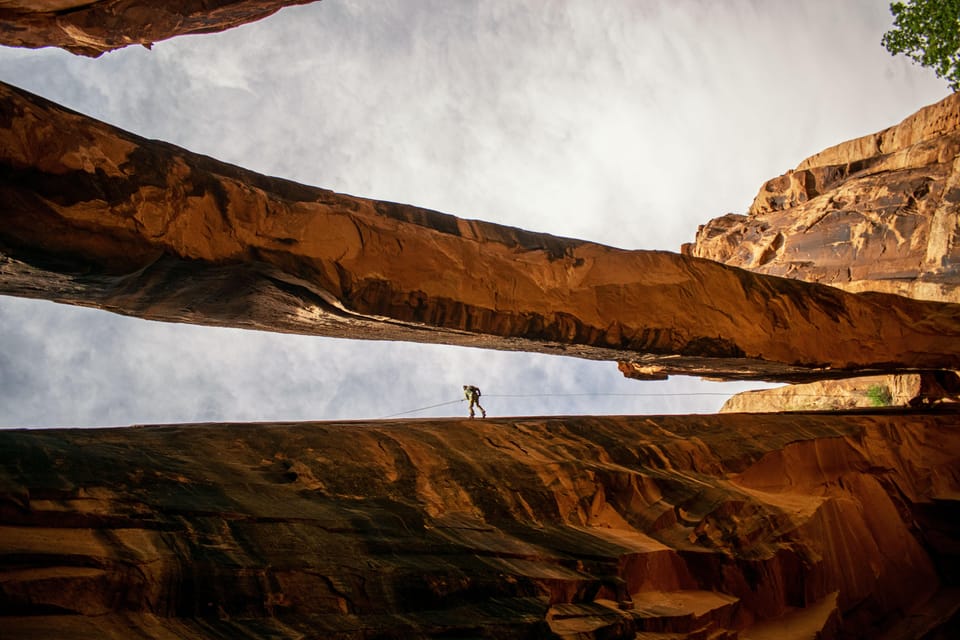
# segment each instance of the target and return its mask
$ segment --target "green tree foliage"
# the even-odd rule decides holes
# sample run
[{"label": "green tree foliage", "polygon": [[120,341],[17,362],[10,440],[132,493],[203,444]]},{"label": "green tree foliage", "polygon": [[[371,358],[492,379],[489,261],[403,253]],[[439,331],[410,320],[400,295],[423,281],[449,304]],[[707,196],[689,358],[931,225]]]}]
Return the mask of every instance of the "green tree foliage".
[{"label": "green tree foliage", "polygon": [[932,68],[939,77],[945,79],[954,91],[960,90],[960,0],[909,0],[905,2],[894,2],[889,6],[894,18],[894,28],[883,35],[882,44],[893,55],[902,53],[923,66]]},{"label": "green tree foliage", "polygon": [[867,389],[866,394],[870,401],[872,406],[877,407],[891,406],[893,400],[892,395],[888,387],[884,385],[874,384]]}]

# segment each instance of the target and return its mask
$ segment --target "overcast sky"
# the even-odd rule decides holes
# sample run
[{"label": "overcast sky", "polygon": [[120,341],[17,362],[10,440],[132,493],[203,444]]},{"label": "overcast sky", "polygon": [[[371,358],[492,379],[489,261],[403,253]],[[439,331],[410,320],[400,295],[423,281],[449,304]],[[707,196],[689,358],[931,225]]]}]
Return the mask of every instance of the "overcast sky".
[{"label": "overcast sky", "polygon": [[[147,49],[133,46],[92,60],[51,49],[33,51],[0,47],[0,79],[112,124],[264,173],[351,194],[418,205],[454,214],[634,249],[678,250],[705,221],[728,212],[744,213],[762,184],[827,146],[890,126],[949,93],[944,81],[881,48],[880,38],[891,22],[886,0],[654,0],[520,2],[503,0],[323,0],[224,33],[176,38]],[[361,342],[157,323],[40,301],[0,297],[0,426],[81,426],[203,421],[374,418],[450,402],[409,416],[464,415],[460,384],[478,384],[490,415],[710,412],[718,409],[727,393],[757,385],[710,383],[680,376],[661,383],[623,380],[614,363],[417,344]]]}]

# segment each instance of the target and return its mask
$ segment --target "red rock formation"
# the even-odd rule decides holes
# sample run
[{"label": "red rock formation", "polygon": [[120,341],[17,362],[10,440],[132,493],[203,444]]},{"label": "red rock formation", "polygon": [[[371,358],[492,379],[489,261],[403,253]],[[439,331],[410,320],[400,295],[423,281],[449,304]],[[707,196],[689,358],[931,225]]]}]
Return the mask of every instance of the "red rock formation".
[{"label": "red rock formation", "polygon": [[[874,413],[629,417],[261,425],[190,425],[102,430],[0,431],[0,630],[17,638],[240,637],[417,637],[721,639],[882,637],[893,640],[955,634],[960,607],[956,513],[960,486],[960,433],[954,406]],[[956,368],[960,357],[960,314],[954,305],[875,294],[859,296],[659,252],[630,252],[334,193],[260,175],[114,129],[10,87],[0,87],[0,292],[94,306],[148,318],[353,337],[431,341],[619,359],[628,376],[661,377],[668,372],[788,379],[819,378],[858,372]],[[710,224],[694,252],[746,252],[745,266],[826,282],[849,266],[846,288],[869,288],[956,301],[955,98],[889,131],[829,150],[764,188],[745,231],[740,218]],[[58,45],[91,55],[124,44],[235,23],[267,3],[164,3],[166,12],[197,6],[207,13],[188,19],[159,17],[153,4],[99,2],[52,16],[4,13],[0,32],[26,46]],[[845,239],[820,264],[806,265],[816,245]],[[805,221],[791,233],[785,207]]]},{"label": "red rock formation", "polygon": [[684,253],[763,273],[828,284],[850,291],[879,291],[930,300],[960,302],[960,93],[918,111],[898,125],[875,134],[845,142],[804,160],[796,169],[765,183],[746,216],[729,214],[700,227],[694,244],[685,246]]},{"label": "red rock formation", "polygon": [[[828,284],[850,291],[879,291],[921,299],[960,302],[960,94],[955,94],[940,102],[922,109],[897,125],[875,134],[844,142],[804,160],[795,170],[765,183],[747,215],[728,214],[700,227],[695,244],[684,246],[684,254],[708,258],[757,272]],[[864,391],[874,384],[886,386],[905,402],[924,396],[929,399],[956,396],[935,383],[925,391],[919,390],[920,375],[879,382],[873,379],[823,383],[744,394],[728,401],[724,411],[771,411],[798,408],[838,408],[869,403]]]},{"label": "red rock formation", "polygon": [[954,372],[871,376],[839,380],[826,380],[744,392],[731,397],[721,408],[721,413],[736,412],[763,412],[827,410],[831,411],[882,406],[920,406],[944,402],[953,403],[960,401],[960,377]]},{"label": "red rock formation", "polygon": [[443,342],[503,349],[539,351],[631,362],[627,372],[645,375],[692,373],[727,377],[802,380],[866,372],[960,368],[960,313],[957,306],[913,301],[893,296],[854,296],[831,288],[764,276],[666,252],[628,251],[455,217],[410,206],[362,199],[264,176],[159,142],[142,139],[11,87],[0,87],[0,199],[7,204],[0,233],[0,292],[93,306],[153,319],[358,338]]},{"label": "red rock formation", "polygon": [[12,637],[310,637],[634,638],[638,632],[679,634],[672,638],[760,638],[768,629],[820,631],[822,638],[872,637],[911,610],[934,622],[957,612],[956,500],[960,493],[960,438],[956,412],[817,414],[435,420],[408,422],[166,426],[119,429],[0,431],[0,625]]},{"label": "red rock formation", "polygon": [[166,0],[159,2],[140,0],[0,0],[0,45],[34,48],[56,46],[80,55],[97,57],[106,52],[136,44],[150,47],[153,43],[179,35],[218,32],[267,17],[285,6],[305,4],[316,0]]}]

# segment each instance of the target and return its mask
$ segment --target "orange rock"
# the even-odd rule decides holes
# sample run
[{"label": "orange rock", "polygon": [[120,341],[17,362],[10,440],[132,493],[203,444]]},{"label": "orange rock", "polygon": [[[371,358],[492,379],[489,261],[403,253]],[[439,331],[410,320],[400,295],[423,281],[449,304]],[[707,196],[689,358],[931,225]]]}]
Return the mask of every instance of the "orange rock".
[{"label": "orange rock", "polygon": [[695,243],[684,246],[684,253],[768,274],[827,284],[855,292],[870,291],[893,293],[919,299],[960,302],[960,94],[954,94],[936,104],[924,108],[897,125],[880,132],[836,145],[801,162],[795,169],[764,184],[747,215],[728,214],[699,227]]},{"label": "orange rock", "polygon": [[[0,431],[0,628],[11,637],[425,637],[440,636],[626,638],[922,637],[948,630],[960,607],[951,582],[957,570],[956,503],[960,494],[960,439],[955,405],[883,412],[513,420],[174,426],[103,430]],[[882,294],[855,295],[660,252],[631,252],[318,189],[260,175],[112,128],[10,87],[0,86],[0,292],[99,307],[147,318],[360,338],[417,340],[619,359],[625,375],[650,379],[677,372],[744,378],[815,379],[854,373],[952,369],[960,365],[960,321],[956,293],[958,102],[956,95],[891,129],[827,150],[765,186],[747,217],[727,216],[702,228],[693,252],[772,274],[936,300],[925,303]],[[254,19],[277,3],[227,3],[189,15],[186,3],[52,2],[44,10],[83,4],[64,14],[4,13],[0,35],[24,46],[59,45],[84,54]],[[892,398],[929,400],[953,395],[948,371],[885,376]]]},{"label": "orange rock", "polygon": [[945,371],[933,373],[870,376],[839,380],[827,380],[744,392],[731,397],[723,406],[720,412],[762,412],[828,410],[847,410],[857,408],[888,406],[920,406],[944,402],[953,403],[960,401],[960,377],[954,372]]},{"label": "orange rock", "polygon": [[[832,147],[801,162],[796,169],[765,183],[747,215],[729,214],[715,219],[699,228],[695,244],[684,246],[685,253],[764,273],[827,284],[852,292],[886,292],[913,298],[957,303],[960,295],[960,93],[914,113],[897,126]],[[803,409],[832,409],[870,406],[875,401],[866,393],[875,385],[891,396],[888,404],[925,403],[957,398],[956,374],[945,372],[821,382],[741,394],[727,402],[723,411],[773,411]],[[945,389],[940,378],[951,383]]]},{"label": "orange rock", "polygon": [[165,0],[161,3],[138,0],[5,0],[0,3],[0,45],[34,48],[57,46],[78,55],[97,57],[106,52],[136,44],[150,47],[153,43],[179,35],[218,32],[267,17],[285,6],[310,3],[315,0],[220,0],[200,2],[196,0]]},{"label": "orange rock", "polygon": [[960,601],[940,584],[956,568],[955,507],[960,491],[960,434],[956,410],[934,412],[561,418],[270,424],[212,424],[103,429],[0,431],[0,625],[10,637],[131,637],[132,629],[191,637],[297,637],[436,636],[633,638],[639,633],[671,633],[677,638],[759,638],[789,628],[827,637],[874,637],[906,612],[925,607],[929,620],[949,618]]},{"label": "orange rock", "polygon": [[354,197],[264,176],[116,129],[9,86],[0,86],[0,196],[8,205],[0,232],[0,293],[92,306],[151,319],[356,338],[441,342],[498,349],[538,351],[626,362],[624,372],[649,377],[677,373],[719,377],[805,380],[865,373],[960,368],[960,307],[880,295],[856,296],[827,287],[765,276],[667,252],[625,250],[457,217],[415,207]]}]

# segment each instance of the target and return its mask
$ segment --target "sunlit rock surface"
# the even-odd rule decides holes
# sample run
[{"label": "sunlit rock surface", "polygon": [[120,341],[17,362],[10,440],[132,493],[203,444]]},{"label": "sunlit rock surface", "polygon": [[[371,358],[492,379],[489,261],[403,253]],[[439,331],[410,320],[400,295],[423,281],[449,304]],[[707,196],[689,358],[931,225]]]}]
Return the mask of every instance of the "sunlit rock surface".
[{"label": "sunlit rock surface", "polygon": [[[955,94],[914,114],[895,127],[834,146],[805,160],[795,169],[764,184],[747,215],[727,214],[700,227],[694,244],[684,247],[685,253],[764,273],[823,283],[851,291],[880,291],[920,299],[958,302],[960,293],[960,94]],[[876,384],[892,394],[892,405],[956,399],[956,390],[944,389],[935,376],[957,376],[944,373],[822,382],[743,394],[728,401],[723,411],[762,411],[849,408],[874,404],[867,391]]]},{"label": "sunlit rock surface", "polygon": [[794,384],[739,393],[727,400],[721,409],[721,413],[736,412],[774,412],[779,411],[844,410],[873,407],[913,407],[960,402],[960,376],[955,372],[945,371],[932,373],[879,375],[839,380],[826,380],[803,384]]},{"label": "sunlit rock surface", "polygon": [[267,17],[285,6],[309,3],[313,0],[0,0],[0,45],[36,48],[55,46],[80,55],[97,57],[106,52],[134,44],[150,47],[153,43],[179,35],[218,32]]},{"label": "sunlit rock surface", "polygon": [[940,102],[924,108],[898,125],[877,133],[836,145],[801,162],[795,169],[764,184],[747,215],[727,214],[700,227],[694,243],[685,247],[685,253],[768,274],[828,284],[850,291],[879,291],[928,300],[960,302],[960,94],[954,94]]},{"label": "sunlit rock surface", "polygon": [[960,495],[960,432],[957,412],[941,410],[919,413],[592,417],[276,424],[208,424],[85,430],[0,431],[0,609],[5,638],[224,637],[394,638],[443,637],[530,638],[711,638],[814,637],[899,637],[897,623],[928,629],[957,610],[957,500]]},{"label": "sunlit rock surface", "polygon": [[535,351],[630,362],[637,375],[700,374],[719,377],[804,380],[864,373],[960,368],[960,307],[880,295],[856,296],[832,288],[756,274],[668,252],[630,251],[447,215],[415,207],[360,198],[264,176],[161,142],[142,139],[9,86],[0,86],[0,199],[4,204],[0,241],[0,293],[92,306],[151,319],[344,337],[450,343],[489,348]]},{"label": "sunlit rock surface", "polygon": [[[619,360],[624,374],[643,379],[688,372],[721,377],[811,380],[861,373],[883,374],[892,398],[923,407],[823,414],[803,413],[278,424],[173,425],[119,429],[0,431],[0,636],[15,638],[399,638],[444,637],[688,640],[879,638],[890,640],[958,637],[960,416],[949,400],[949,369],[960,368],[960,314],[956,303],[956,96],[890,130],[827,150],[765,186],[747,219],[731,216],[706,225],[690,252],[771,274],[931,300],[925,302],[877,293],[859,295],[661,252],[626,251],[318,189],[262,175],[126,133],[10,87],[0,88],[0,293],[98,307],[144,318],[345,337],[451,343]],[[287,2],[0,2],[0,40],[22,46],[59,46],[87,55],[185,33],[219,29],[261,17]],[[945,393],[931,402],[931,378]]]}]

